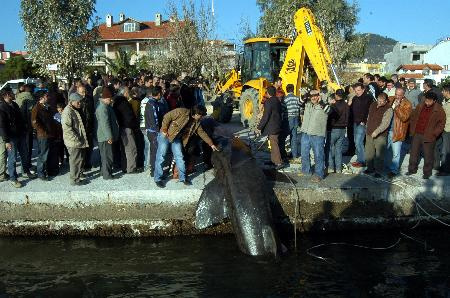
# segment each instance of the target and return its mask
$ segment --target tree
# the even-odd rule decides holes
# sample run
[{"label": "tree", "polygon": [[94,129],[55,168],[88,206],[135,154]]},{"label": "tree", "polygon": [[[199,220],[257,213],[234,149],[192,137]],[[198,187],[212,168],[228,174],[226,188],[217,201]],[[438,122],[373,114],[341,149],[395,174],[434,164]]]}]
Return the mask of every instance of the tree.
[{"label": "tree", "polygon": [[439,88],[443,88],[445,86],[450,86],[450,76],[448,76],[444,78],[438,85]]},{"label": "tree", "polygon": [[21,5],[20,17],[26,34],[26,46],[35,64],[38,65],[41,73],[47,73],[46,66],[49,64],[58,64],[58,74],[67,77],[70,81],[75,76],[79,76],[87,64],[93,60],[93,48],[98,35],[93,19],[96,0],[22,0]]},{"label": "tree", "polygon": [[345,0],[256,0],[263,14],[261,20],[259,29],[261,35],[268,37],[273,36],[291,36],[295,26],[293,18],[296,11],[300,8],[304,6],[310,7],[315,16],[317,22],[323,33],[334,63],[338,66],[343,66],[350,59],[363,56],[365,49],[366,39],[364,36],[355,34],[355,26],[358,22],[357,15],[359,10],[356,3],[350,4]]},{"label": "tree", "polygon": [[0,73],[0,81],[6,81],[14,79],[18,79],[32,77],[36,76],[36,70],[32,62],[27,60],[22,56],[16,56],[7,60],[4,69]]},{"label": "tree", "polygon": [[[206,6],[202,0],[198,6],[195,5],[193,0],[184,0],[176,6],[174,2],[169,3],[168,9],[173,20],[170,27],[171,35],[167,41],[163,41],[150,45],[152,52],[149,53],[149,63],[155,71],[161,74],[173,73],[180,74],[184,72],[192,76],[201,75],[208,77],[222,73],[225,69],[224,59],[222,59],[224,51],[223,44],[215,37],[215,22],[208,6]],[[182,8],[181,9],[183,19],[180,19],[177,6]]]},{"label": "tree", "polygon": [[132,65],[131,62],[132,58],[137,54],[133,51],[126,51],[120,48],[115,54],[115,59],[113,59],[106,57],[103,58],[107,66],[111,71],[113,75],[120,77],[129,77],[134,76],[137,72],[136,65]]}]

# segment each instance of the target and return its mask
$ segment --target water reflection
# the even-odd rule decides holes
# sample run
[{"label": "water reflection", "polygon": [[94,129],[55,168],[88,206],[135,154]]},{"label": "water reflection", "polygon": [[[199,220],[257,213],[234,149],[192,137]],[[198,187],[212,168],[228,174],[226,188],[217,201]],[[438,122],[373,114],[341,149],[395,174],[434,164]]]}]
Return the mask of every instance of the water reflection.
[{"label": "water reflection", "polygon": [[332,261],[327,263],[307,255],[306,249],[319,243],[335,241],[361,244],[371,246],[378,246],[394,242],[399,234],[395,232],[316,235],[300,238],[300,249],[278,260],[254,258],[243,255],[237,247],[233,236],[219,237],[152,239],[50,239],[0,238],[0,297],[18,296],[39,297],[99,297],[174,296],[193,297],[242,296],[246,297],[261,296],[343,296],[348,297],[381,296],[412,296],[445,297],[450,295],[450,257],[447,253],[449,244],[448,231],[435,232],[423,231],[417,233],[435,248],[434,252],[427,252],[419,244],[405,240],[393,249],[386,251],[372,251],[344,246],[323,247],[314,252]]}]

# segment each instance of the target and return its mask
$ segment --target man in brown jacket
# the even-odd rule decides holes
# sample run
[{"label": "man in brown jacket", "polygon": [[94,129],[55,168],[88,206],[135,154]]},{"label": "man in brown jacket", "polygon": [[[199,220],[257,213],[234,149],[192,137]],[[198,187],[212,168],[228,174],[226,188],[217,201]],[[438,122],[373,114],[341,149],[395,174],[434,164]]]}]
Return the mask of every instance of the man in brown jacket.
[{"label": "man in brown jacket", "polygon": [[186,185],[191,185],[191,183],[186,177],[185,163],[183,157],[183,148],[187,145],[190,138],[195,134],[196,134],[215,151],[218,150],[211,139],[202,128],[200,124],[200,120],[206,113],[206,108],[202,106],[194,106],[191,110],[184,108],[178,108],[171,111],[164,116],[159,134],[157,138],[158,147],[156,155],[154,178],[156,185],[161,188],[166,187],[162,181],[163,171],[162,165],[163,166],[166,154],[170,145],[179,173],[179,181],[184,183]]},{"label": "man in brown jacket", "polygon": [[32,110],[31,116],[31,120],[33,128],[36,129],[37,135],[38,150],[37,167],[37,172],[38,178],[44,181],[47,181],[47,175],[52,175],[58,172],[58,164],[56,150],[53,154],[49,154],[50,150],[54,149],[54,143],[57,132],[56,122],[53,118],[53,114],[48,104],[48,95],[47,91],[41,90],[36,93],[37,103]]},{"label": "man in brown jacket", "polygon": [[445,126],[446,120],[445,112],[440,104],[437,104],[438,96],[432,92],[428,92],[423,96],[425,97],[424,101],[417,106],[411,118],[410,132],[413,137],[410,154],[410,157],[407,175],[412,175],[417,173],[420,154],[421,150],[423,150],[424,158],[423,179],[428,179],[431,175],[435,156],[434,155],[434,148],[437,138],[443,131]]},{"label": "man in brown jacket", "polygon": [[394,116],[389,129],[388,136],[387,152],[389,153],[385,160],[385,166],[389,169],[388,177],[392,178],[399,174],[401,163],[406,154],[405,141],[407,135],[410,118],[412,111],[412,104],[405,96],[405,89],[402,87],[398,87],[395,92],[395,97],[391,99],[391,105],[394,112]]}]

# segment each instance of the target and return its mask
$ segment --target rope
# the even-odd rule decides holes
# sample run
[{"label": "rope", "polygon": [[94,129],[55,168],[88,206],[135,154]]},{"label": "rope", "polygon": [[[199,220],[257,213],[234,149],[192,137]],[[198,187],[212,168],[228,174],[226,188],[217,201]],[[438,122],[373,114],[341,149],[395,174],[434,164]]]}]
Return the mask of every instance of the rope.
[{"label": "rope", "polygon": [[312,247],[308,249],[307,249],[306,253],[309,255],[324,261],[328,263],[328,259],[317,255],[310,252],[312,250],[321,247],[325,246],[338,245],[349,246],[366,249],[375,250],[387,250],[392,248],[399,244],[402,238],[398,238],[396,242],[393,244],[387,247],[371,247],[362,245],[345,243],[346,242],[341,242],[323,243]]},{"label": "rope", "polygon": [[294,183],[287,173],[283,170],[280,170],[281,173],[286,176],[294,188],[296,195],[295,207],[294,216],[294,246],[296,252],[297,250],[297,228],[298,212],[300,196],[298,192],[298,190]]},{"label": "rope", "polygon": [[[446,226],[450,226],[450,224],[446,223],[442,221],[425,210],[409,192],[407,188],[413,185],[411,185],[399,180],[392,181],[380,178],[376,178],[369,175],[365,175],[373,180],[380,181],[394,185],[398,186],[404,190],[405,192],[415,204],[417,212],[419,221],[412,227],[409,229],[415,229],[420,223],[422,219],[422,216],[420,216],[420,209],[424,213],[429,217],[438,222]],[[334,245],[341,245],[350,246],[367,249],[374,250],[385,250],[390,249],[394,247],[401,241],[401,236],[395,243],[387,247],[371,247],[355,244],[351,244],[343,242],[327,243],[320,244],[307,249],[307,254],[311,256],[319,259],[328,263],[328,259],[317,255],[312,253],[311,250],[321,247],[325,246]],[[414,241],[423,245],[425,250],[429,252],[433,252],[435,250],[432,248],[428,248],[426,241],[422,241],[410,236],[403,232],[400,232],[400,235],[406,238]],[[450,213],[450,212],[441,207],[436,204],[431,200],[427,198],[431,203],[441,210],[445,212]]]},{"label": "rope", "polygon": [[[376,178],[369,175],[366,175],[372,180],[381,181],[387,183],[398,186],[398,187],[402,188],[405,192],[415,204],[417,209],[418,208],[424,212],[428,217],[444,225],[445,226],[450,227],[450,224],[446,223],[442,221],[438,218],[432,215],[424,209],[410,193],[407,188],[413,186],[411,185],[399,180],[390,181],[382,178]],[[440,207],[433,203],[435,206],[444,211],[448,213],[450,213],[448,211]],[[432,201],[428,199],[431,203]]]}]

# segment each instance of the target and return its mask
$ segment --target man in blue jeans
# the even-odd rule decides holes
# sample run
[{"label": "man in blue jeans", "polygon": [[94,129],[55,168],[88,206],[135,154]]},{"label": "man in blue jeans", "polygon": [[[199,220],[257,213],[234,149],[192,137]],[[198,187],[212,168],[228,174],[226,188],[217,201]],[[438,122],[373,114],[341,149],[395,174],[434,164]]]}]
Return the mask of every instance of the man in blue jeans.
[{"label": "man in blue jeans", "polygon": [[179,181],[188,186],[192,184],[186,177],[186,172],[183,154],[183,149],[188,143],[190,138],[195,134],[196,134],[205,142],[210,146],[213,151],[219,151],[210,138],[202,128],[200,121],[202,117],[206,115],[206,108],[203,106],[193,106],[190,110],[185,108],[177,108],[167,113],[163,118],[161,128],[157,138],[158,146],[155,165],[154,180],[157,186],[161,188],[166,187],[162,180],[163,172],[163,166],[168,149],[171,148],[179,174]]},{"label": "man in blue jeans", "polygon": [[38,147],[37,170],[38,178],[44,181],[48,181],[48,175],[51,176],[59,172],[59,167],[54,165],[57,164],[57,155],[49,153],[55,148],[55,141],[58,129],[57,124],[53,117],[54,113],[48,103],[48,93],[44,90],[40,90],[35,95],[38,101],[32,110],[31,117],[32,127],[36,130]]},{"label": "man in blue jeans", "polygon": [[37,176],[30,172],[31,163],[28,159],[28,155],[27,138],[25,126],[25,121],[18,106],[14,101],[14,95],[12,90],[2,91],[2,101],[0,101],[0,138],[1,136],[7,150],[7,164],[9,179],[14,187],[19,188],[23,185],[18,180],[18,176],[16,170],[16,162],[20,154],[22,169],[22,175],[32,179]]},{"label": "man in blue jeans", "polygon": [[385,165],[388,169],[388,178],[393,178],[400,174],[401,164],[407,152],[407,145],[405,141],[407,137],[408,133],[410,118],[412,111],[412,104],[405,96],[405,89],[402,87],[398,87],[395,92],[395,97],[391,101],[391,106],[394,112],[394,115],[391,121],[388,134],[387,151],[387,156],[385,159]]},{"label": "man in blue jeans", "polygon": [[311,171],[310,166],[310,150],[313,149],[315,164],[315,175],[312,179],[313,182],[320,182],[325,176],[324,170],[325,164],[325,156],[324,149],[328,115],[330,111],[330,106],[321,101],[319,91],[313,89],[310,93],[310,102],[306,103],[301,130],[302,133],[301,144],[302,173],[309,175]]},{"label": "man in blue jeans", "polygon": [[367,93],[365,88],[362,83],[357,83],[353,85],[353,87],[356,95],[353,98],[349,104],[351,107],[351,111],[353,116],[354,138],[355,145],[357,158],[356,162],[352,162],[352,166],[358,168],[365,166],[365,148],[364,144],[366,132],[366,125],[370,106],[373,101],[374,103],[372,96]]},{"label": "man in blue jeans", "polygon": [[297,130],[299,126],[300,108],[301,108],[300,101],[298,97],[294,95],[294,85],[289,83],[286,87],[287,94],[284,100],[284,104],[286,105],[288,117],[289,127],[290,141],[292,158],[291,162],[298,163],[298,158],[300,154],[298,147],[298,135]]},{"label": "man in blue jeans", "polygon": [[162,94],[162,90],[161,86],[155,86],[152,90],[152,94],[149,98],[148,102],[145,106],[144,114],[145,122],[145,127],[147,131],[147,137],[150,143],[150,153],[149,162],[150,176],[154,178],[154,173],[156,157],[159,142],[158,141],[158,136],[162,123],[164,115],[168,112],[164,104],[161,103]]},{"label": "man in blue jeans", "polygon": [[330,100],[331,110],[328,121],[328,134],[326,147],[326,151],[328,154],[328,174],[334,171],[337,173],[342,173],[342,149],[349,117],[349,108],[347,103],[343,100],[344,96],[344,92],[342,89],[338,89],[334,95],[334,98]]}]

